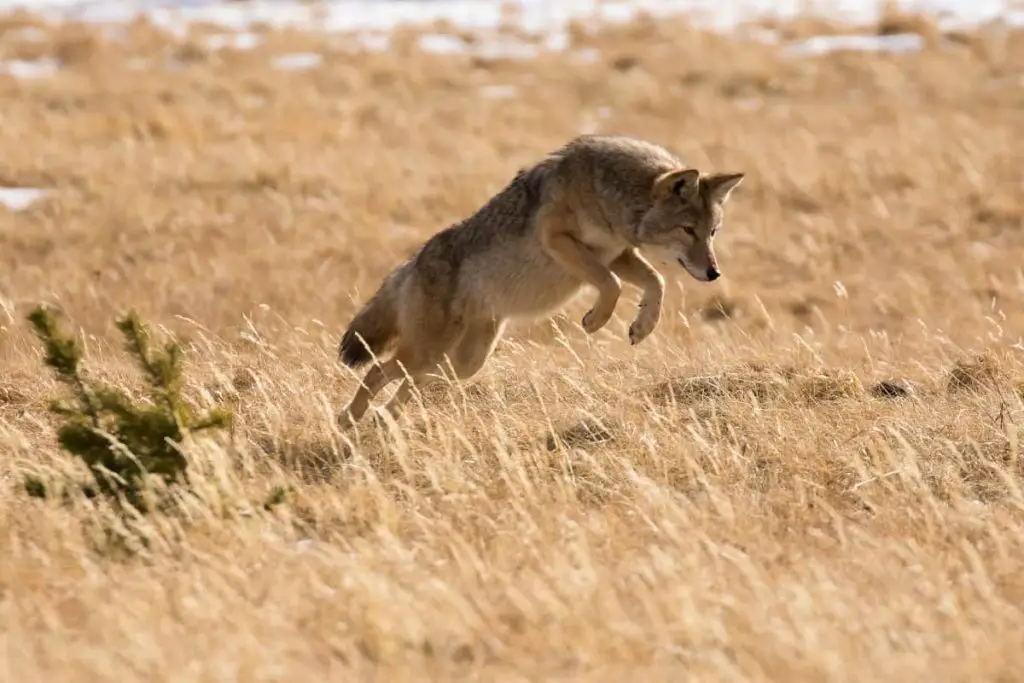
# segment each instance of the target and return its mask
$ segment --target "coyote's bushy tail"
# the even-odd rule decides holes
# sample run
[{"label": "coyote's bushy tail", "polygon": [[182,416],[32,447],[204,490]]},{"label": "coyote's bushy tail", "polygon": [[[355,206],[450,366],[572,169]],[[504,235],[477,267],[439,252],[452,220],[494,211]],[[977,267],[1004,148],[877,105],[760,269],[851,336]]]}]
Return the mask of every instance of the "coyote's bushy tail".
[{"label": "coyote's bushy tail", "polygon": [[347,366],[355,368],[365,364],[381,354],[398,335],[398,307],[399,291],[405,268],[399,268],[386,278],[380,287],[353,319],[344,333],[339,345],[339,360]]}]

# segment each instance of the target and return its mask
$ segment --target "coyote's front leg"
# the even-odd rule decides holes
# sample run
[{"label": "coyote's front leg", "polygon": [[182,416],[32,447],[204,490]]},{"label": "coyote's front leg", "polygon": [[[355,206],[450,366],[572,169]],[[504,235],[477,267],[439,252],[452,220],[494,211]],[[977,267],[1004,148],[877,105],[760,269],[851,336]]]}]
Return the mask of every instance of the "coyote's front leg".
[{"label": "coyote's front leg", "polygon": [[540,239],[544,248],[552,258],[568,271],[596,288],[599,294],[598,299],[593,308],[582,318],[582,325],[587,334],[592,334],[607,324],[613,314],[621,293],[621,279],[595,257],[593,253],[572,235],[575,218],[561,203],[553,203],[541,209],[538,215]]},{"label": "coyote's front leg", "polygon": [[638,315],[629,328],[630,343],[634,345],[638,344],[651,334],[660,321],[664,294],[664,277],[633,248],[625,251],[610,264],[611,269],[624,280],[642,289],[642,297],[639,303]]}]

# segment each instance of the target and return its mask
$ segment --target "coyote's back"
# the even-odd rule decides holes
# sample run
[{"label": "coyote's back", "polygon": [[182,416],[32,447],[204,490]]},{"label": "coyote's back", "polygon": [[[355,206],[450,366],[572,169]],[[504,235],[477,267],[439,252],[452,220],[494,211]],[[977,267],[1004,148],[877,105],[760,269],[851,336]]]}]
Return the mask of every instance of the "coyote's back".
[{"label": "coyote's back", "polygon": [[[474,289],[473,278],[483,275],[480,260],[512,248],[528,234],[545,186],[546,178],[552,167],[551,159],[519,171],[509,183],[471,216],[438,232],[427,240],[412,257],[400,265],[386,277],[378,289],[351,322],[342,337],[339,349],[339,360],[349,367],[359,367],[387,350],[401,333],[401,318],[405,318],[406,326],[425,315],[412,316],[418,305],[429,307],[431,317],[449,317],[467,302],[463,288]],[[400,308],[408,309],[404,315],[400,315]],[[499,256],[498,262],[506,261]]]}]

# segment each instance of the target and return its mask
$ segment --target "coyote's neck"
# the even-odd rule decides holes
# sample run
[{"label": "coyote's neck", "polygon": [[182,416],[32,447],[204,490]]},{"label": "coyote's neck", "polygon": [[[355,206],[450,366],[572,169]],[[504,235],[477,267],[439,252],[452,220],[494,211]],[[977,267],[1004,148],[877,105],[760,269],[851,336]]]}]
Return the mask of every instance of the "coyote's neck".
[{"label": "coyote's neck", "polygon": [[642,244],[638,236],[641,224],[645,216],[652,206],[654,202],[631,202],[625,213],[626,219],[622,224],[615,226],[617,233],[634,247],[640,247]]}]

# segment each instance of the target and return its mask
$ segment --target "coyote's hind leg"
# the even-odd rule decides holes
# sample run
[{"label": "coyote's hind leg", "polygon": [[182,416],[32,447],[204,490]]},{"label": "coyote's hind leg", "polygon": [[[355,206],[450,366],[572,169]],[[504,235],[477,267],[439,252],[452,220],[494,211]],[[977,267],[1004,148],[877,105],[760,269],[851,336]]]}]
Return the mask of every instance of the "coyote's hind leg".
[{"label": "coyote's hind leg", "polygon": [[346,429],[359,420],[364,414],[369,406],[370,401],[390,382],[403,377],[402,369],[396,358],[386,362],[375,364],[364,376],[359,387],[348,405],[338,416],[339,428]]},{"label": "coyote's hind leg", "polygon": [[[491,355],[505,327],[505,321],[501,319],[488,319],[468,325],[458,341],[447,353],[458,380],[466,380],[477,374]],[[395,394],[385,408],[395,417],[398,416],[411,396],[413,386],[407,378],[403,380]],[[426,365],[427,369],[417,374],[410,371],[416,386],[421,389],[439,380],[437,375],[426,373],[435,368],[439,374],[444,364],[443,354]]]}]

